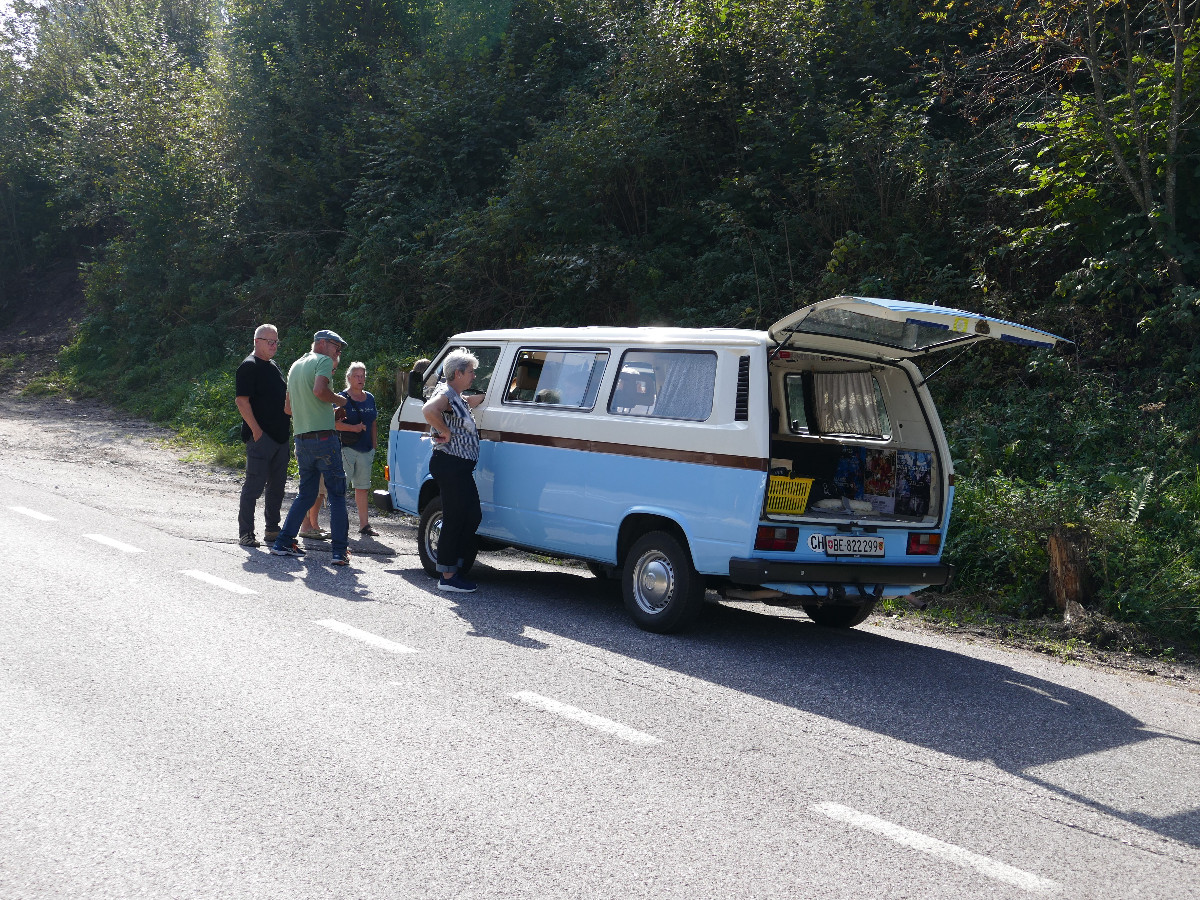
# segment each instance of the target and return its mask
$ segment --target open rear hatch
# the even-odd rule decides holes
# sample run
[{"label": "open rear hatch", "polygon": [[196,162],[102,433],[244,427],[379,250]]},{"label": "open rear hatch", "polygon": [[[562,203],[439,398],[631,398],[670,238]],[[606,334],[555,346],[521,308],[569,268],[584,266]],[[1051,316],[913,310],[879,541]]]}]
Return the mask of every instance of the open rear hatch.
[{"label": "open rear hatch", "polygon": [[989,339],[1048,350],[1071,342],[1050,333],[1004,320],[957,309],[883,298],[840,296],[807,306],[795,311],[772,325],[768,333],[779,346],[787,346],[799,333],[804,335],[806,348],[874,355],[882,359],[909,358]]},{"label": "open rear hatch", "polygon": [[938,449],[944,439],[932,430],[940,427],[917,391],[913,391],[902,360],[987,339],[1046,349],[1068,342],[1048,332],[962,310],[888,299],[840,296],[795,311],[772,326],[768,332],[777,345],[772,355],[772,391],[771,466],[764,512],[767,519],[814,518],[827,521],[941,523],[950,464]]}]

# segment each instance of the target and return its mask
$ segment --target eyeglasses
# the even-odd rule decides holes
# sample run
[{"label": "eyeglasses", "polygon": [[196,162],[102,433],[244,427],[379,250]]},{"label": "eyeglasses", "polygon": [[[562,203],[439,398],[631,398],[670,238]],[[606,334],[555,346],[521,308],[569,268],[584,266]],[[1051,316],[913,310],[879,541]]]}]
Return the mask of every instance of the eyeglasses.
[{"label": "eyeglasses", "polygon": [[278,339],[255,338],[255,340],[262,341],[270,346],[275,346],[279,343]]}]

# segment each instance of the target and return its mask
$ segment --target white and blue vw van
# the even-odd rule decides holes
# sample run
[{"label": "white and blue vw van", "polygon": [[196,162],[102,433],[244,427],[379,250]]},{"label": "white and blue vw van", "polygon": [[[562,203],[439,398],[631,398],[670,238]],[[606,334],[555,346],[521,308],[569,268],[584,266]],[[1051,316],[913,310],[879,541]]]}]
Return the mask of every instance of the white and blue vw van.
[{"label": "white and blue vw van", "polygon": [[442,506],[428,468],[432,448],[420,407],[438,383],[440,358],[454,347],[467,347],[480,361],[474,388],[486,398],[475,411],[482,441],[475,475],[482,504],[481,542],[584,560],[595,575],[620,578],[626,607],[640,627],[664,633],[686,627],[701,610],[707,588],[727,596],[798,605],[818,624],[847,628],[863,621],[879,599],[946,583],[951,570],[940,561],[953,499],[954,473],[945,435],[915,358],[988,339],[1050,349],[1063,340],[1046,332],[960,310],[885,299],[842,296],[800,309],[765,331],[652,327],[523,328],[460,333],[450,340],[392,418],[386,461],[391,507],[419,517],[418,548],[425,570],[433,576]]}]

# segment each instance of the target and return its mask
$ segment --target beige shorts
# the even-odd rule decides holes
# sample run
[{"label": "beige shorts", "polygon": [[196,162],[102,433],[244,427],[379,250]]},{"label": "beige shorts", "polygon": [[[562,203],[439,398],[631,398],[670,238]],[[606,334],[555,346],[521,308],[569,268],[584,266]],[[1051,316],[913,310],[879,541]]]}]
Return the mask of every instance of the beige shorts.
[{"label": "beige shorts", "polygon": [[347,483],[357,490],[369,490],[371,486],[372,465],[375,453],[374,449],[364,452],[357,451],[347,447],[342,447],[343,462]]}]

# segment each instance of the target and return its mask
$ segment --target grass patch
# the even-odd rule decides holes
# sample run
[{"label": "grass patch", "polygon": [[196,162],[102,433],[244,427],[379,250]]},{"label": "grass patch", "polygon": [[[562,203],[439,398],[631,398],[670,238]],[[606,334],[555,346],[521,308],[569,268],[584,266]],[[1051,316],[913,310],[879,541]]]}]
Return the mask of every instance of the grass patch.
[{"label": "grass patch", "polygon": [[21,396],[28,397],[44,397],[64,395],[71,396],[76,395],[78,386],[73,376],[69,373],[57,371],[33,378],[20,392]]}]

